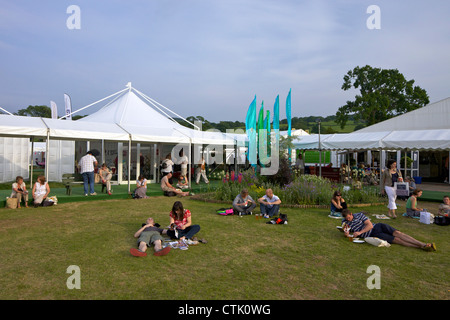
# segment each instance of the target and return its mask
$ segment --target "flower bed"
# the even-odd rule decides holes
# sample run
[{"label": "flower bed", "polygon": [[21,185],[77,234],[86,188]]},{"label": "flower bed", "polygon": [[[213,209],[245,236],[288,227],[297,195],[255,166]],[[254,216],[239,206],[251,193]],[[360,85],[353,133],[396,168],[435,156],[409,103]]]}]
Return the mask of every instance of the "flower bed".
[{"label": "flower bed", "polygon": [[233,179],[228,178],[224,178],[222,184],[212,193],[203,196],[203,199],[207,199],[223,201],[232,201],[244,188],[248,190],[251,197],[256,200],[264,195],[266,189],[271,188],[275,194],[282,200],[283,204],[290,205],[298,205],[329,206],[333,193],[337,190],[341,191],[343,197],[348,204],[377,203],[383,202],[382,198],[375,187],[365,187],[361,189],[346,188],[342,185],[320,177],[312,175],[300,175],[295,177],[293,181],[285,185],[279,185],[272,183],[267,177],[255,175],[251,170],[237,176]]}]

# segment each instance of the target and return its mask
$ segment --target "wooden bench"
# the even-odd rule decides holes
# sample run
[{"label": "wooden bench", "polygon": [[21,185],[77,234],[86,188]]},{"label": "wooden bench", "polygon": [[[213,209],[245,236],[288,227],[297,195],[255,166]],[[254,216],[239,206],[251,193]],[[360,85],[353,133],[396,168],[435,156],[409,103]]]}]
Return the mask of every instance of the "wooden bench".
[{"label": "wooden bench", "polygon": [[[72,191],[72,186],[78,184],[83,184],[83,179],[81,174],[79,173],[76,173],[72,174],[63,174],[62,177],[62,182],[64,185],[66,189],[66,193],[67,195],[71,195]],[[105,187],[106,189],[106,184],[103,184],[100,178],[100,182],[102,185],[102,192],[103,194]]]},{"label": "wooden bench", "polygon": [[83,179],[81,174],[77,173],[73,173],[75,174],[63,174],[62,177],[62,182],[64,185],[66,189],[66,193],[67,195],[71,195],[72,191],[72,186],[76,184],[81,184],[83,183]]}]

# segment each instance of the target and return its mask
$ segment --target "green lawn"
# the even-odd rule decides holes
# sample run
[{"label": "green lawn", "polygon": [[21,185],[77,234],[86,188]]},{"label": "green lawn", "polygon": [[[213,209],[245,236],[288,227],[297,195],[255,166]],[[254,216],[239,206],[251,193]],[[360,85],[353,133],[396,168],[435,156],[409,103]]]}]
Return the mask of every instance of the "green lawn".
[{"label": "green lawn", "polygon": [[[190,247],[188,251],[172,250],[168,256],[136,258],[129,254],[129,250],[136,242],[133,236],[147,217],[152,217],[164,227],[169,223],[168,213],[175,198],[159,197],[137,200],[125,199],[72,202],[46,208],[34,208],[15,210],[0,209],[0,299],[228,299],[412,299],[448,299],[450,286],[448,269],[449,263],[448,227],[421,224],[415,219],[400,218],[387,221],[393,226],[423,241],[435,241],[439,251],[431,253],[395,245],[388,248],[379,248],[366,244],[352,244],[335,228],[341,222],[327,217],[327,210],[282,208],[289,218],[289,225],[267,225],[265,220],[257,220],[252,216],[220,216],[214,213],[222,204],[212,204],[184,198],[182,203],[193,212],[193,222],[201,226],[200,236],[207,239],[208,243]],[[366,284],[369,275],[366,270],[372,264],[381,268],[381,289],[368,290]],[[66,269],[73,264],[80,268],[81,289],[67,289],[66,282],[69,276]],[[363,208],[370,213],[386,213],[385,206]],[[426,206],[432,209],[438,204],[430,203]]]}]

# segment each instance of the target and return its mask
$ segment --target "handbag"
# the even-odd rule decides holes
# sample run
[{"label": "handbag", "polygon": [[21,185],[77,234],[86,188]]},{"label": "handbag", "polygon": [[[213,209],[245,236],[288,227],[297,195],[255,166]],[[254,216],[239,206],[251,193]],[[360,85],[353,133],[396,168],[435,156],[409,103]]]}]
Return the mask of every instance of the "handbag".
[{"label": "handbag", "polygon": [[5,207],[11,209],[16,209],[18,206],[18,198],[13,198],[7,197],[6,199],[6,203]]},{"label": "handbag", "polygon": [[420,214],[420,218],[419,222],[426,224],[432,224],[434,221],[434,215],[426,211],[421,211]]},{"label": "handbag", "polygon": [[450,218],[446,216],[436,216],[434,219],[434,224],[442,226],[445,226],[450,225]]},{"label": "handbag", "polygon": [[400,196],[409,197],[409,183],[407,182],[395,182],[394,184],[394,188],[397,196]]}]

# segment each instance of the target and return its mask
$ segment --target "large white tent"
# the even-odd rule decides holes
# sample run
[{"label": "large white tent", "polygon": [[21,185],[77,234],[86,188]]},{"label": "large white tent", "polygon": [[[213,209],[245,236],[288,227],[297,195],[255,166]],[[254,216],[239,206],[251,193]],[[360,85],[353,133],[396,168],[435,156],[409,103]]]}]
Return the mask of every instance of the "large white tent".
[{"label": "large white tent", "polygon": [[104,123],[110,126],[117,126],[130,135],[131,140],[137,142],[189,143],[198,144],[210,144],[235,145],[235,137],[226,134],[218,131],[204,131],[188,128],[178,123],[172,116],[188,121],[177,114],[151,98],[134,88],[129,83],[126,89],[118,92],[113,100],[104,105],[100,110],[90,115],[79,120],[83,125],[90,126],[96,123]]},{"label": "large white tent", "polygon": [[296,148],[303,149],[346,150],[366,150],[381,149],[385,150],[398,149],[421,150],[450,150],[450,98],[448,98],[404,114],[376,124],[351,133],[343,134],[320,135],[320,146],[319,143],[319,135],[316,134],[305,137],[300,137],[293,142]]},{"label": "large white tent", "polygon": [[[69,152],[68,148],[73,150],[75,146],[66,144],[78,140],[112,141],[122,143],[127,143],[131,147],[131,143],[153,143],[194,145],[233,146],[245,143],[248,137],[244,134],[224,133],[217,131],[202,131],[193,124],[194,129],[188,128],[177,123],[174,118],[184,118],[134,88],[128,83],[126,88],[76,111],[74,113],[103,102],[105,103],[99,111],[77,121],[64,120],[65,116],[59,119],[54,119],[8,115],[0,114],[0,136],[14,138],[41,138],[46,140],[47,149],[46,156],[46,176],[49,177],[49,166],[52,171],[52,180],[59,180],[63,173],[73,173],[74,163],[73,159],[65,165],[49,163],[62,159],[63,155],[73,157],[73,151]],[[8,169],[5,160],[0,166],[0,173]],[[29,152],[26,153],[27,162],[23,167],[28,171]],[[65,140],[68,143],[60,142]]]},{"label": "large white tent", "polygon": [[[416,153],[414,157],[418,163],[418,151],[449,151],[450,156],[450,98],[449,98],[430,104],[424,107],[387,120],[351,133],[342,134],[320,135],[316,134],[299,138],[293,142],[297,149],[334,150],[361,151],[367,151],[372,150],[381,151],[379,162],[383,163],[386,158],[385,151],[397,151],[397,165],[400,166],[399,160],[401,156],[400,151]],[[419,173],[418,164],[413,171],[418,175]]]}]

